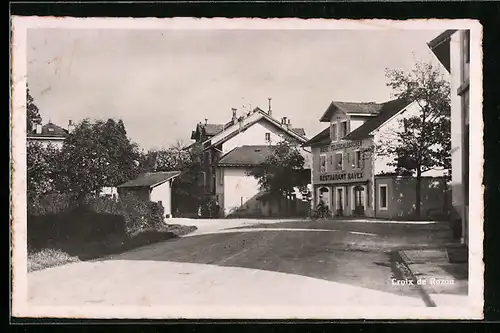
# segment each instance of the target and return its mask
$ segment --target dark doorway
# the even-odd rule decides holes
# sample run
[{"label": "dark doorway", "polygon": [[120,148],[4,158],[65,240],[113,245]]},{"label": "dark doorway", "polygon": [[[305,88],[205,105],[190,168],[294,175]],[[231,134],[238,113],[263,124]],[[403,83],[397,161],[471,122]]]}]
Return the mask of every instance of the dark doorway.
[{"label": "dark doorway", "polygon": [[354,215],[360,216],[364,215],[365,195],[365,191],[363,186],[354,186],[354,212],[353,210]]}]

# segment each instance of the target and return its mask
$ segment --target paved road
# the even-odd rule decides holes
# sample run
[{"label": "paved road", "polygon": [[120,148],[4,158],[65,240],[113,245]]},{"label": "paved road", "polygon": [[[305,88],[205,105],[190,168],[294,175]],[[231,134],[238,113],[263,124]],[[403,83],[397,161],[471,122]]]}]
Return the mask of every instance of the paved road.
[{"label": "paved road", "polygon": [[[136,304],[138,299],[151,303],[184,304],[267,304],[271,302],[285,302],[347,306],[351,305],[426,306],[417,289],[406,286],[394,286],[391,280],[397,273],[391,251],[423,244],[436,247],[448,241],[449,232],[438,225],[360,222],[305,221],[268,223],[248,225],[231,228],[230,221],[226,230],[180,238],[141,248],[124,254],[112,256],[101,261],[72,264],[29,274],[29,299],[38,304],[81,304],[95,302],[114,304]],[[80,286],[78,291],[72,291],[76,282]]]}]

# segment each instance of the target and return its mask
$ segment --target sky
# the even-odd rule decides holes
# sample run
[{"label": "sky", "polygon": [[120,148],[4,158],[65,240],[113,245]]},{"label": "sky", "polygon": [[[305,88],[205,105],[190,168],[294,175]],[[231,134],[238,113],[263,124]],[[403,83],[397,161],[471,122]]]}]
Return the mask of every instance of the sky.
[{"label": "sky", "polygon": [[167,147],[179,140],[191,144],[190,135],[198,122],[223,123],[231,118],[231,108],[237,108],[239,113],[245,109],[257,107],[268,110],[268,98],[272,98],[272,109],[274,118],[288,117],[294,127],[303,127],[310,139],[327,125],[318,121],[332,100],[352,102],[383,102],[392,99],[391,91],[386,85],[385,68],[410,70],[416,61],[428,61],[440,65],[425,44],[443,31],[437,30],[378,30],[372,31],[344,30],[145,30],[33,28],[28,30],[27,60],[28,64],[28,86],[44,122],[51,122],[66,128],[68,121],[78,122],[86,118],[101,119],[114,118],[123,120],[130,138],[144,149]]}]

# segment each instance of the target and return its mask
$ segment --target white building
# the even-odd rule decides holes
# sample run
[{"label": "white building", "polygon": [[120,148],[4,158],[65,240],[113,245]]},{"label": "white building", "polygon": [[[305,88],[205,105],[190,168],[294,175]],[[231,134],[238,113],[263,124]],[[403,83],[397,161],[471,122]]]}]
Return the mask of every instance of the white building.
[{"label": "white building", "polygon": [[68,134],[71,133],[74,127],[70,119],[67,130],[61,127],[50,122],[44,125],[38,124],[34,124],[33,128],[28,132],[27,139],[28,141],[41,143],[40,144],[45,147],[50,145],[58,149],[62,148],[64,141]]},{"label": "white building", "polygon": [[[225,124],[199,124],[191,137],[202,145],[204,154],[205,186],[205,196],[218,201],[225,215],[279,215],[275,204],[267,200],[261,191],[256,179],[248,173],[251,168],[257,165],[272,153],[271,147],[284,139],[293,140],[299,144],[307,141],[303,128],[293,128],[290,120],[284,117],[280,121],[272,117],[271,107],[267,112],[257,108],[238,117],[234,108],[231,121]],[[309,168],[310,153],[301,148],[302,153],[306,160],[306,168]]]},{"label": "white building", "polygon": [[172,171],[168,172],[154,172],[142,174],[137,178],[118,186],[118,194],[121,195],[126,192],[135,194],[140,199],[146,201],[151,201],[161,203],[164,208],[165,217],[171,217],[172,197],[171,193],[172,183],[176,177],[180,175],[180,171]]},{"label": "white building", "polygon": [[[337,215],[356,215],[386,218],[402,218],[413,215],[415,208],[415,191],[414,178],[392,176],[395,167],[388,165],[394,158],[380,153],[375,148],[397,136],[398,132],[403,131],[402,120],[420,114],[418,103],[398,99],[383,103],[332,102],[319,121],[329,123],[328,127],[304,144],[312,148],[313,160],[312,168],[313,204],[318,204],[320,199]],[[431,170],[423,174],[421,204],[421,212],[443,208],[446,203],[443,197],[444,183],[434,185],[435,177],[442,177],[446,170]]]},{"label": "white building", "polygon": [[462,223],[462,242],[468,245],[469,187],[469,105],[470,59],[470,30],[447,30],[428,43],[429,47],[446,69],[451,75],[451,140],[452,178],[451,184],[452,192],[452,203],[461,219]]}]

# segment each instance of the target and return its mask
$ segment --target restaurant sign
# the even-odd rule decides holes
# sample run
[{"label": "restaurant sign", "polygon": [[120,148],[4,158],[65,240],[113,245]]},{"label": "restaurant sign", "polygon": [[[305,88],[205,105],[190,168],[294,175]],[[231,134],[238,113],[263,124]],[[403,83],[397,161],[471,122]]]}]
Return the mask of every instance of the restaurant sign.
[{"label": "restaurant sign", "polygon": [[349,148],[356,148],[361,146],[362,144],[362,140],[358,140],[354,141],[349,141],[332,144],[330,146],[322,147],[320,148],[320,152],[336,151],[339,150]]},{"label": "restaurant sign", "polygon": [[320,175],[320,180],[321,182],[332,181],[354,181],[358,180],[363,179],[364,175],[363,172],[355,172],[347,173],[343,172],[345,173],[327,174]]}]

